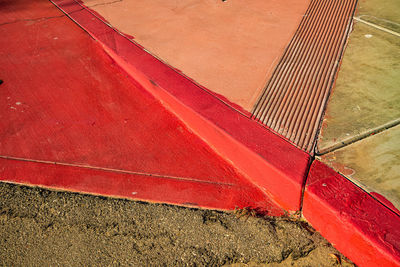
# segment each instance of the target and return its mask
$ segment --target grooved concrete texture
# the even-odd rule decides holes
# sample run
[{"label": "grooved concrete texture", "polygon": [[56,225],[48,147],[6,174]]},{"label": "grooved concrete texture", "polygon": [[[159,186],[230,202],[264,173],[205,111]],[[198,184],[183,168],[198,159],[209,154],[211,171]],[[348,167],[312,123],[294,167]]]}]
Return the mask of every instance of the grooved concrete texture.
[{"label": "grooved concrete texture", "polygon": [[163,61],[178,69],[201,85],[224,97],[248,111],[252,108],[298,26],[309,4],[309,0],[267,1],[260,0],[250,1],[232,1],[210,0],[200,1],[196,0],[184,1],[163,0],[131,1],[124,0],[120,1],[87,0],[83,3],[98,13],[113,26],[123,33],[133,36],[134,40]]},{"label": "grooved concrete texture", "polygon": [[254,118],[277,132],[291,141],[300,148],[308,152],[313,152],[321,119],[325,106],[351,26],[352,19],[357,1],[352,0],[340,1],[331,0],[323,1],[313,0],[290,43],[275,69],[273,74],[252,112]]}]

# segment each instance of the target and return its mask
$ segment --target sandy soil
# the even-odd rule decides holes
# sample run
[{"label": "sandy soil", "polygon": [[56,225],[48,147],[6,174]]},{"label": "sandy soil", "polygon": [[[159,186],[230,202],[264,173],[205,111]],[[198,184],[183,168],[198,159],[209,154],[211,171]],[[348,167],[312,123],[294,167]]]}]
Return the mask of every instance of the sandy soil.
[{"label": "sandy soil", "polygon": [[158,204],[150,204],[130,201],[39,189],[0,183],[0,264],[6,266],[19,266],[58,265],[67,266],[144,265],[160,266],[205,265],[261,266],[337,266],[335,254],[340,258],[344,266],[353,266],[325,240],[309,226],[303,222],[293,221],[287,218],[257,218],[237,213],[225,213],[213,211],[191,209]]}]

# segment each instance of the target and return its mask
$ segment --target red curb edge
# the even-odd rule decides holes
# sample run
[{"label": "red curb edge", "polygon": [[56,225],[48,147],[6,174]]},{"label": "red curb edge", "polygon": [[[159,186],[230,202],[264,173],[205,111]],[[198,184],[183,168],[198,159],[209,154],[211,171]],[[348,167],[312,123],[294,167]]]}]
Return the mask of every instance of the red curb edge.
[{"label": "red curb edge", "polygon": [[182,206],[222,210],[234,210],[236,206],[245,207],[260,207],[260,213],[266,210],[267,214],[280,217],[283,213],[281,209],[270,203],[256,187],[245,181],[238,184],[210,183],[210,182],[161,176],[134,174],[136,173],[119,172],[83,166],[69,165],[0,158],[0,181],[5,178],[5,182],[49,188],[64,191],[69,191],[88,194],[113,197],[157,203],[177,204]]},{"label": "red curb edge", "polygon": [[96,14],[73,0],[53,0],[52,2],[62,10],[95,39],[101,43],[106,51],[125,71],[158,99],[196,134],[206,142],[221,156],[231,163],[254,184],[258,187],[280,206],[291,213],[300,210],[301,194],[303,185],[310,160],[310,156],[274,133],[228,105],[203,88],[199,86],[147,52],[143,48],[112,28]]},{"label": "red curb edge", "polygon": [[358,265],[363,266],[400,266],[400,216],[389,209],[366,192],[347,179],[316,159],[312,165],[308,177],[304,195],[303,206],[303,217],[342,253]]}]

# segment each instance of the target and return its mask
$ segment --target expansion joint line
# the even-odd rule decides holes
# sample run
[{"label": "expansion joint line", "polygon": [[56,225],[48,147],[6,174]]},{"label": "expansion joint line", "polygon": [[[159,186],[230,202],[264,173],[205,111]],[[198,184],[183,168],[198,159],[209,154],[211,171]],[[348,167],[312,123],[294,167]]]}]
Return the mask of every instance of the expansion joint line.
[{"label": "expansion joint line", "polygon": [[66,15],[60,15],[58,16],[41,17],[39,18],[23,19],[19,19],[7,22],[1,23],[0,26],[12,24],[20,22],[38,22],[47,20],[51,19],[64,17]]},{"label": "expansion joint line", "polygon": [[302,215],[303,208],[304,196],[305,192],[309,175],[311,168],[311,167],[315,160],[316,159],[314,155],[310,158],[306,171],[305,172],[305,173],[301,189],[300,204],[300,206],[299,211],[301,217]]},{"label": "expansion joint line", "polygon": [[328,147],[321,151],[316,150],[315,153],[317,156],[321,156],[328,153],[332,152],[344,147],[345,146],[353,144],[365,139],[376,134],[384,132],[390,129],[399,125],[400,125],[400,118],[399,118],[374,128],[368,130],[362,133],[357,136],[346,139],[337,144],[334,145],[330,147]]},{"label": "expansion joint line", "polygon": [[400,33],[396,32],[386,28],[370,22],[364,20],[359,17],[354,17],[354,20],[365,24],[369,26],[373,27],[377,29],[393,35],[400,37]]},{"label": "expansion joint line", "polygon": [[218,182],[214,182],[215,178],[210,178],[207,180],[202,180],[190,177],[173,176],[160,174],[141,172],[125,170],[112,168],[95,166],[78,164],[72,163],[58,162],[43,160],[39,160],[24,158],[0,155],[0,159],[20,161],[53,165],[58,165],[62,166],[89,169],[99,171],[111,172],[115,173],[135,175],[146,177],[159,178],[193,182],[208,184],[214,184],[222,186],[235,186],[235,184],[230,183]]}]

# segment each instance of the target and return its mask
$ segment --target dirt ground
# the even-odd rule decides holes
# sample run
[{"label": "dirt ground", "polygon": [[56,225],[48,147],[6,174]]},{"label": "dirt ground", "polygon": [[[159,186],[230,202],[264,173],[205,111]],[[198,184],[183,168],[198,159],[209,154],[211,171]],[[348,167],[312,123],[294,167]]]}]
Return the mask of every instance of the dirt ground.
[{"label": "dirt ground", "polygon": [[4,266],[47,266],[51,265],[72,266],[107,266],[111,265],[160,266],[206,265],[217,266],[223,265],[246,266],[338,266],[338,256],[344,266],[353,266],[325,240],[309,226],[299,221],[292,221],[287,218],[265,218],[249,217],[240,213],[226,213],[214,211],[192,209],[158,204],[152,204],[71,193],[57,192],[36,188],[0,183],[0,264]]}]

